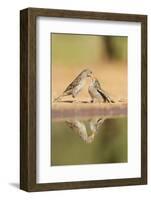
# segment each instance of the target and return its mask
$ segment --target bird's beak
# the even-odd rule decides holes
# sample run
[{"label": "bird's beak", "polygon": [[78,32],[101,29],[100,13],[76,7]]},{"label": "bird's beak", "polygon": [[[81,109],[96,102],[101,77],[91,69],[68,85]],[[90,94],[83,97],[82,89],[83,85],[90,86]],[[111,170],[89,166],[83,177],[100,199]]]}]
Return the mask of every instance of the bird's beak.
[{"label": "bird's beak", "polygon": [[93,76],[95,75],[91,74],[88,76],[93,79],[95,77]]},{"label": "bird's beak", "polygon": [[93,81],[95,78],[93,74],[91,74],[90,77]]}]

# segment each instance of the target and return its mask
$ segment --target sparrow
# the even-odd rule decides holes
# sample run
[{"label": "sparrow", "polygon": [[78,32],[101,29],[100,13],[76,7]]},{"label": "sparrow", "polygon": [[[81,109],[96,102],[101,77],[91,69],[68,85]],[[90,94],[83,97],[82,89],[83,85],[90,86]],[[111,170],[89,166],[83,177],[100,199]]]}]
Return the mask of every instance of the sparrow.
[{"label": "sparrow", "polygon": [[79,120],[66,120],[66,124],[76,133],[78,133],[78,134],[84,142],[88,144],[93,142],[98,130],[103,124],[103,122],[104,122],[106,118],[97,118],[89,120],[89,124],[91,132],[91,133],[89,136],[87,132],[86,125],[84,123]]},{"label": "sparrow", "polygon": [[101,127],[106,119],[106,117],[103,117],[99,118],[94,118],[89,121],[90,128],[91,132],[97,134],[98,129]]},{"label": "sparrow", "polygon": [[91,77],[92,73],[92,71],[88,69],[84,69],[75,79],[71,82],[61,95],[57,97],[54,101],[55,102],[60,101],[62,97],[63,98],[65,96],[73,95],[72,96],[74,99],[82,89],[84,86],[87,78],[90,77]]},{"label": "sparrow", "polygon": [[87,143],[91,143],[95,140],[94,139],[98,132],[98,128],[99,130],[100,128],[103,124],[106,119],[107,118],[103,117],[101,118],[94,118],[89,121],[90,131],[91,129],[91,135],[88,136],[86,142]]},{"label": "sparrow", "polygon": [[91,82],[89,86],[88,91],[90,95],[92,100],[91,99],[91,103],[93,103],[95,99],[99,102],[102,102],[115,103],[115,101],[102,89],[100,84],[98,80],[98,79],[93,76],[91,76]]},{"label": "sparrow", "polygon": [[66,124],[76,133],[78,133],[82,140],[86,142],[88,137],[88,136],[85,124],[82,122],[78,120],[66,120]]}]

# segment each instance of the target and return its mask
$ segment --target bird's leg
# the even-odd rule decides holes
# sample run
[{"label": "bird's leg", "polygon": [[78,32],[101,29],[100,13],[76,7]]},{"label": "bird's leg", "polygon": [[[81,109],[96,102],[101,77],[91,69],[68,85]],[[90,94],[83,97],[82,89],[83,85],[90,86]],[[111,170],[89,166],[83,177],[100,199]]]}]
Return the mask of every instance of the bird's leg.
[{"label": "bird's leg", "polygon": [[75,99],[77,95],[75,93],[74,95],[74,91],[72,95],[72,96],[74,100],[73,99],[73,103],[80,103],[80,101],[76,99]]},{"label": "bird's leg", "polygon": [[72,94],[73,99],[74,99],[72,103],[78,103],[78,101],[79,100],[75,99],[75,95],[73,94]]},{"label": "bird's leg", "polygon": [[73,93],[72,95],[73,99],[74,99],[72,103],[77,103],[78,102],[76,98],[75,100],[75,94]]},{"label": "bird's leg", "polygon": [[94,103],[94,99],[91,99],[90,103]]}]

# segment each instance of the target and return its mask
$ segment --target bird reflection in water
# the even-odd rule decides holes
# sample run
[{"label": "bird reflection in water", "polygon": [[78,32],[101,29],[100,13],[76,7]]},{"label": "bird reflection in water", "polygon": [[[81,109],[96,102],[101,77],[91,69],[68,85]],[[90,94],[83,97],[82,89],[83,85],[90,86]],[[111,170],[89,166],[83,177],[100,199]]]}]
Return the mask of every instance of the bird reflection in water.
[{"label": "bird reflection in water", "polygon": [[88,134],[87,130],[86,125],[85,123],[81,121],[76,119],[68,120],[65,121],[66,123],[73,131],[74,132],[79,135],[82,140],[86,143],[89,144],[87,143],[91,143],[93,142],[96,135],[97,135],[98,131],[101,127],[106,119],[106,117],[102,117],[100,118],[95,118],[88,120],[90,130],[91,134]]}]

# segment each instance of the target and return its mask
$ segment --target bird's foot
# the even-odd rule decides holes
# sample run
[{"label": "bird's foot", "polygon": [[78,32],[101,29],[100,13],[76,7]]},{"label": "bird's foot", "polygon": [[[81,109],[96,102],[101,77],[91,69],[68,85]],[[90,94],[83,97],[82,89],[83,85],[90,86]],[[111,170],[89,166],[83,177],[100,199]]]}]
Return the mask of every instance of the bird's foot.
[{"label": "bird's foot", "polygon": [[90,102],[90,103],[94,103],[94,102],[93,98]]}]

